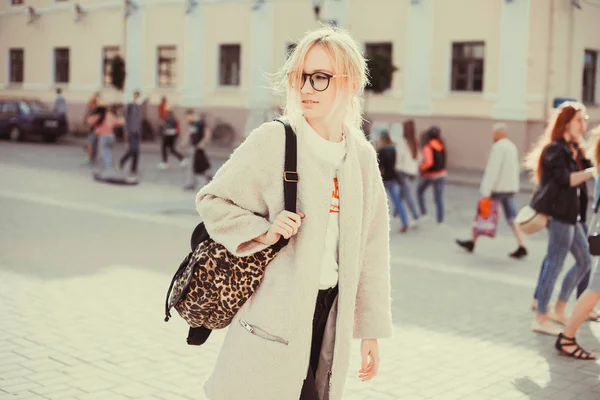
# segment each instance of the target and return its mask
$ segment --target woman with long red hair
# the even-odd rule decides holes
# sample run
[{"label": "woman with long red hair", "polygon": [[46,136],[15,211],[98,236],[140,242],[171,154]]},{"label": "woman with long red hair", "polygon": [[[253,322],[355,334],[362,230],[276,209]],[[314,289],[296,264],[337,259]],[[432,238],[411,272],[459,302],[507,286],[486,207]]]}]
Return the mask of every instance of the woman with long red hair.
[{"label": "woman with long red hair", "polygon": [[[586,125],[585,109],[582,104],[574,102],[565,102],[560,106],[534,150],[527,156],[526,164],[534,173],[534,180],[539,184],[530,204],[536,211],[549,216],[546,270],[540,277],[538,296],[537,314],[532,324],[532,331],[558,336],[561,329],[550,320],[564,324],[566,303],[575,287],[591,268],[591,258],[584,226],[588,204],[587,188],[584,182],[593,177],[594,171],[590,160],[585,157],[582,143]],[[569,252],[574,256],[576,263],[564,277],[558,301],[554,307],[553,313],[549,313],[548,307],[554,286]],[[585,358],[588,354],[579,352],[579,358]],[[565,351],[572,350],[568,346]]]},{"label": "woman with long red hair", "polygon": [[[576,342],[575,337],[577,331],[593,310],[596,305],[600,300],[600,270],[598,267],[598,261],[596,261],[596,266],[587,288],[581,295],[578,300],[570,317],[567,322],[563,333],[559,334],[555,346],[559,352],[573,357],[578,359],[591,360],[595,359],[594,355],[582,349]],[[593,142],[593,158],[597,169],[600,165],[600,125],[591,133],[594,135]],[[598,224],[598,215],[596,212],[590,224],[591,232],[595,232]],[[599,195],[598,177],[596,173],[596,186],[594,198],[597,203]]]}]

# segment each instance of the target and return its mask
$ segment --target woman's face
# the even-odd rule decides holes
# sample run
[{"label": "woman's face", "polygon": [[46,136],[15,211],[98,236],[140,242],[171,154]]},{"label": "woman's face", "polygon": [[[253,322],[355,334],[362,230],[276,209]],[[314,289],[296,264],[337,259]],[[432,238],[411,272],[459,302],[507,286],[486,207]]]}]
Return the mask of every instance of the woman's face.
[{"label": "woman's face", "polygon": [[[323,91],[315,90],[312,85],[309,77],[303,78],[304,83],[300,89],[300,96],[302,109],[307,119],[322,119],[327,117],[333,107],[335,101],[337,85],[336,78],[330,78],[328,87],[327,84],[327,78],[324,74],[313,75],[314,86],[318,89],[326,87]],[[332,63],[326,51],[319,45],[315,45],[310,49],[305,58],[303,70],[303,74],[312,74],[316,72],[320,72],[332,76],[336,74]]]},{"label": "woman's face", "polygon": [[577,111],[577,112],[568,124],[567,127],[567,133],[574,138],[578,138],[580,136],[586,131],[587,127],[587,115],[582,111]]}]

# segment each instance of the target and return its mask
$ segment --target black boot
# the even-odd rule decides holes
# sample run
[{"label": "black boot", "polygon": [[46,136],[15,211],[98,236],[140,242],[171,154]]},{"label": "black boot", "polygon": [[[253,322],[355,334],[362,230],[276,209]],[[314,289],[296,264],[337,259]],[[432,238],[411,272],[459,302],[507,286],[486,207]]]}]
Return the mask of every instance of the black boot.
[{"label": "black boot", "polygon": [[471,240],[456,240],[456,243],[461,247],[468,251],[470,253],[472,253],[474,249],[475,243]]},{"label": "black boot", "polygon": [[524,258],[528,254],[526,248],[522,246],[520,246],[517,250],[510,254],[508,255],[513,258],[518,259]]}]

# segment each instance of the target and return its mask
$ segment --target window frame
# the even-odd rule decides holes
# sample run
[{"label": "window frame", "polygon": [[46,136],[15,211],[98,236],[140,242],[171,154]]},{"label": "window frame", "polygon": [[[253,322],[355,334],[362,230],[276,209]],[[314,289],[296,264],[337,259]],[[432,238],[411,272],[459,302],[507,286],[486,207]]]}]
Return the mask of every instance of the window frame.
[{"label": "window frame", "polygon": [[[459,41],[451,43],[450,76],[450,91],[454,93],[483,93],[485,89],[485,41]],[[483,53],[482,57],[478,58],[472,55],[457,57],[455,50],[457,46],[462,46],[462,53],[464,54],[466,48],[471,47],[471,53],[474,53],[474,49],[479,46],[481,46]],[[476,75],[475,70],[479,62],[481,65],[481,85],[480,89],[475,89]],[[464,77],[458,76],[459,75],[457,70],[459,65],[464,65],[466,69]],[[465,79],[465,89],[460,89],[457,81],[460,79]]]},{"label": "window frame", "polygon": [[[158,45],[156,52],[156,87],[161,88],[175,88],[177,84],[177,50],[177,45]],[[161,76],[163,76],[160,66],[164,64],[167,66],[167,70],[165,71],[168,82],[164,83],[161,83]],[[161,51],[172,51],[173,56],[170,58],[161,55]]]},{"label": "window frame", "polygon": [[[111,80],[110,82],[111,74],[112,61],[115,56],[120,54],[120,46],[116,45],[109,45],[107,46],[103,46],[101,50],[102,52],[101,72],[102,86],[105,87],[111,87]],[[109,58],[106,57],[108,51],[114,51],[113,57]]]},{"label": "window frame", "polygon": [[[25,48],[8,48],[8,84],[14,86],[23,85],[25,76]],[[21,53],[21,67],[20,65],[21,72],[20,81],[16,80],[13,80],[13,60],[12,56],[14,51],[18,52],[19,50]]]},{"label": "window frame", "polygon": [[[54,83],[61,85],[66,85],[70,83],[71,71],[70,55],[71,55],[70,51],[70,47],[54,47],[53,56],[54,78]],[[66,76],[66,80],[60,80],[59,64],[59,59],[57,56],[60,51],[66,51]]]},{"label": "window frame", "polygon": [[[591,49],[584,49],[584,61],[582,77],[582,96],[581,94],[582,103],[588,105],[593,105],[598,104],[600,99],[596,98],[598,84],[599,84],[597,77],[598,77],[599,61],[599,51]],[[592,67],[588,68],[587,64],[585,63],[585,59],[588,53],[592,56]],[[591,80],[591,88],[589,88],[585,85],[587,77]]]},{"label": "window frame", "polygon": [[[218,87],[241,87],[241,82],[242,68],[241,64],[242,60],[242,47],[241,43],[219,43],[218,74]],[[234,53],[227,54],[227,51],[231,51],[237,49],[237,70],[235,75],[231,67],[234,65],[230,59],[226,59],[226,55],[229,56]]]}]

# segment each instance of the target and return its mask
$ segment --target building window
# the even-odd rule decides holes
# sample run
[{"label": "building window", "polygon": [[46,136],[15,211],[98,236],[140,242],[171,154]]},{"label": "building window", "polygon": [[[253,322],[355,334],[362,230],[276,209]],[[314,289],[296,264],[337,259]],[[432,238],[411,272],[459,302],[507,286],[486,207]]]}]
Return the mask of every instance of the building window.
[{"label": "building window", "polygon": [[177,50],[176,46],[158,46],[158,62],[157,66],[158,74],[158,87],[173,87],[176,83],[176,68]]},{"label": "building window", "polygon": [[220,61],[219,84],[222,86],[239,86],[240,82],[240,62],[241,46],[238,44],[233,44],[229,45],[220,45]]},{"label": "building window", "polygon": [[464,91],[483,92],[484,68],[484,51],[485,47],[484,42],[464,42],[462,43],[452,43],[452,56],[451,89],[454,91]]},{"label": "building window", "polygon": [[54,53],[54,67],[55,83],[69,83],[70,73],[70,52],[69,48],[55,48]]},{"label": "building window", "polygon": [[[368,68],[372,69],[374,68],[378,70],[387,70],[386,65],[392,65],[393,61],[393,47],[391,42],[380,42],[376,43],[365,43],[365,50]],[[379,85],[381,90],[384,91],[391,88],[392,80],[387,78],[383,84]],[[370,85],[366,90],[374,90]],[[373,65],[374,62],[378,65]],[[393,67],[392,72],[393,74]]]},{"label": "building window", "polygon": [[22,84],[24,80],[24,49],[9,49],[9,82],[12,84]]},{"label": "building window", "polygon": [[11,6],[24,5],[24,0],[10,0],[10,4]]},{"label": "building window", "polygon": [[582,101],[587,104],[595,104],[598,99],[595,98],[597,81],[596,81],[598,66],[598,52],[590,50],[585,50],[584,57],[583,82],[582,83],[583,90],[582,95]]},{"label": "building window", "polygon": [[103,48],[102,63],[103,82],[104,86],[110,86],[112,82],[111,74],[112,72],[112,61],[115,56],[119,54],[119,46],[107,46]]}]

